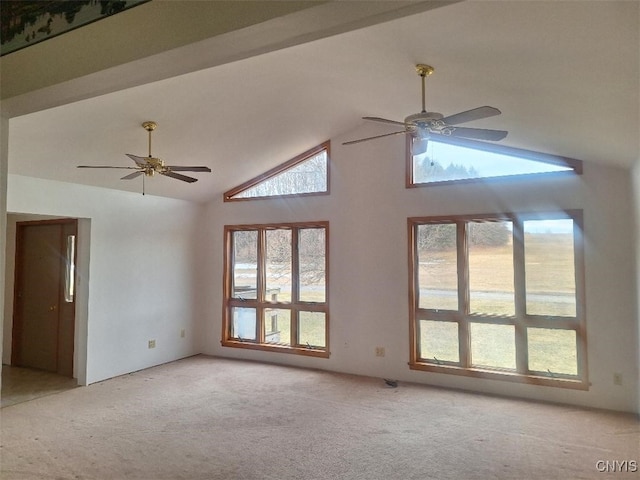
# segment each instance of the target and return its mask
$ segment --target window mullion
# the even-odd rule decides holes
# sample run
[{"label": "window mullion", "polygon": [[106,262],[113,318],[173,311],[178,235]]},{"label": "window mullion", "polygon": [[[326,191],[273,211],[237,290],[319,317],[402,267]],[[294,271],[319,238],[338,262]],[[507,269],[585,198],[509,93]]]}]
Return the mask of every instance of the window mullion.
[{"label": "window mullion", "polygon": [[586,381],[587,377],[587,365],[586,348],[587,344],[585,324],[585,307],[586,303],[585,296],[584,247],[583,234],[584,228],[582,214],[579,212],[573,212],[574,227],[573,229],[574,243],[573,247],[574,251],[574,269],[576,292],[576,320],[579,326],[576,332],[576,350],[578,375]]},{"label": "window mullion", "polygon": [[513,226],[513,252],[514,274],[515,314],[515,329],[516,371],[519,373],[528,373],[527,331],[525,319],[526,317],[526,287],[525,264],[524,229],[523,222],[515,217],[512,224]]},{"label": "window mullion", "polygon": [[256,337],[258,343],[264,343],[265,339],[264,316],[264,304],[266,296],[266,230],[262,228],[258,230],[257,275],[257,288],[256,297],[259,306],[256,311],[256,330],[257,328]]},{"label": "window mullion", "polygon": [[299,316],[300,281],[299,254],[299,249],[298,245],[299,239],[299,228],[292,228],[291,245],[292,253],[291,257],[292,267],[291,265],[292,273],[291,308],[290,318],[291,326],[291,337],[290,339],[291,345],[298,345]]},{"label": "window mullion", "polygon": [[409,251],[410,261],[409,269],[410,269],[409,295],[410,311],[410,356],[410,361],[413,363],[418,361],[422,356],[420,349],[420,341],[419,343],[420,334],[419,317],[417,313],[419,308],[420,289],[419,274],[418,233],[418,223],[412,222],[409,218],[408,223]]},{"label": "window mullion", "polygon": [[458,284],[458,300],[459,324],[458,328],[459,340],[459,356],[461,365],[466,368],[471,367],[470,342],[470,333],[468,317],[470,310],[469,272],[468,263],[468,227],[467,222],[463,221],[456,222],[457,262]]}]

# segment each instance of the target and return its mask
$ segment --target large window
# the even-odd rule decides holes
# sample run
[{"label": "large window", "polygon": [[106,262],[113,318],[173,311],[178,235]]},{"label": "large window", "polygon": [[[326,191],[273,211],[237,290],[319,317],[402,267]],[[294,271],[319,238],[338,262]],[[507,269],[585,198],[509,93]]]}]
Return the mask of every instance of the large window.
[{"label": "large window", "polygon": [[409,219],[411,326],[411,368],[423,370],[582,389],[588,389],[587,373],[582,240],[582,216],[580,210],[548,214],[524,214],[478,215],[470,217],[429,217]]},{"label": "large window", "polygon": [[296,353],[315,356],[329,357],[328,339],[329,320],[328,297],[328,222],[314,222],[308,223],[230,226],[225,227],[225,264],[223,345],[227,346]]}]

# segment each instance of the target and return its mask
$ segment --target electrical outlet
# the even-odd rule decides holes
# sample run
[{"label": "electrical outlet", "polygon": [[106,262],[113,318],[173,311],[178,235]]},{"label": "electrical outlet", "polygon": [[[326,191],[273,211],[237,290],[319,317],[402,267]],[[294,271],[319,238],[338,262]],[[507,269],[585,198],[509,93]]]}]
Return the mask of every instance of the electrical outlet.
[{"label": "electrical outlet", "polygon": [[614,385],[622,386],[623,382],[623,378],[621,373],[614,373],[613,376],[613,381]]},{"label": "electrical outlet", "polygon": [[156,346],[156,341],[155,339],[153,340],[149,340],[148,343],[148,348],[151,349],[155,348]]},{"label": "electrical outlet", "polygon": [[185,329],[181,329],[180,333],[180,337],[183,338],[185,337]]},{"label": "electrical outlet", "polygon": [[375,355],[378,357],[384,357],[385,355],[385,351],[384,347],[381,347],[379,346],[375,348]]}]

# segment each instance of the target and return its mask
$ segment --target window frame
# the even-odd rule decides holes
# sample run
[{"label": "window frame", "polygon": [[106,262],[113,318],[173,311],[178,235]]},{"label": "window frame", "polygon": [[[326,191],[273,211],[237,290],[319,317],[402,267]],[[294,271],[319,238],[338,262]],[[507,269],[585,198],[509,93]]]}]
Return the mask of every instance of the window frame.
[{"label": "window frame", "polygon": [[[327,358],[330,356],[329,335],[330,318],[329,311],[329,221],[317,221],[315,222],[306,222],[240,225],[225,225],[224,230],[223,302],[222,346],[285,353],[290,353],[308,356]],[[320,228],[325,231],[325,262],[324,269],[325,297],[324,302],[301,301],[296,287],[299,283],[300,272],[297,263],[298,249],[297,245],[298,233],[301,229]],[[265,268],[266,254],[266,231],[289,228],[292,232],[291,242],[292,246],[292,302],[282,302],[267,300]],[[285,345],[264,342],[265,332],[263,323],[269,320],[265,313],[274,309],[285,309],[291,311],[291,323],[292,337],[296,336],[300,312],[322,312],[325,317],[325,347],[305,346],[297,344]],[[233,276],[234,268],[232,235],[238,231],[258,231],[257,259],[258,271],[256,299],[242,299],[233,297]],[[231,335],[233,320],[232,310],[236,307],[256,308],[256,329],[259,334],[255,341],[240,339]]]},{"label": "window frame", "polygon": [[520,174],[470,178],[451,180],[445,180],[423,183],[417,183],[413,181],[413,156],[411,152],[411,137],[407,136],[405,152],[406,167],[405,172],[405,188],[419,188],[472,183],[488,183],[523,180],[529,181],[533,178],[545,178],[578,175],[582,175],[583,171],[582,160],[508,146],[461,138],[441,136],[428,140],[432,142],[438,142],[502,155],[506,155],[525,160],[567,167],[571,169],[567,171]]},{"label": "window frame", "polygon": [[[223,201],[228,202],[279,199],[283,198],[313,196],[326,195],[330,195],[331,163],[331,155],[330,140],[328,140],[267,171],[223,193]],[[279,195],[274,195],[247,197],[234,197],[237,195],[285,172],[290,169],[317,155],[326,150],[327,162],[327,186],[326,190],[319,192],[310,192]]]},{"label": "window frame", "polygon": [[[584,245],[584,227],[582,210],[566,210],[557,212],[504,213],[495,214],[412,217],[408,218],[409,297],[410,339],[410,369],[530,384],[585,390],[589,389],[587,354],[587,342],[585,302]],[[524,220],[549,220],[554,219],[573,219],[573,242],[576,313],[575,317],[526,314]],[[515,314],[511,316],[470,313],[467,229],[466,225],[473,221],[512,221]],[[419,308],[419,275],[417,237],[417,228],[420,224],[456,223],[457,232],[456,239],[458,290],[458,311]],[[576,351],[577,375],[545,374],[528,369],[528,352],[527,329],[532,327],[570,330],[576,332]],[[495,368],[472,366],[470,359],[471,348],[469,331],[472,322],[500,325],[514,325],[515,331],[516,371]],[[419,324],[420,320],[450,321],[458,324],[459,362],[438,362],[420,357],[420,335]]]}]

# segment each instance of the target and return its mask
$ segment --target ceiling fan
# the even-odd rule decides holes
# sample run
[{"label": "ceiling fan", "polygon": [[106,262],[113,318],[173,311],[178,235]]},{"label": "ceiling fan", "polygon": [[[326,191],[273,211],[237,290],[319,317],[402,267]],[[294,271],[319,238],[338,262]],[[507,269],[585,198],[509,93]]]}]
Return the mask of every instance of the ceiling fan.
[{"label": "ceiling fan", "polygon": [[144,177],[152,177],[157,173],[162,175],[189,183],[197,182],[197,178],[192,177],[177,173],[175,173],[180,171],[189,172],[211,172],[211,168],[204,166],[175,166],[165,165],[164,161],[151,155],[151,134],[157,128],[157,124],[152,121],[147,121],[142,123],[142,127],[148,132],[148,137],[149,153],[147,157],[142,157],[131,154],[125,154],[135,162],[136,166],[95,166],[81,165],[76,168],[92,168],[125,169],[137,170],[121,178],[123,180],[130,180],[143,175],[143,195],[144,193]]},{"label": "ceiling fan", "polygon": [[426,152],[429,139],[438,135],[481,140],[498,141],[506,137],[508,131],[462,127],[456,125],[497,115],[501,113],[497,108],[486,106],[480,107],[445,117],[441,113],[433,112],[427,112],[425,106],[425,78],[434,72],[434,68],[424,64],[418,64],[415,69],[421,78],[422,86],[422,112],[407,116],[403,122],[377,117],[363,117],[363,119],[378,122],[405,127],[403,130],[385,134],[344,142],[343,145],[349,145],[379,138],[401,134],[409,134],[412,140],[411,146],[413,155],[418,155]]}]

